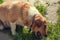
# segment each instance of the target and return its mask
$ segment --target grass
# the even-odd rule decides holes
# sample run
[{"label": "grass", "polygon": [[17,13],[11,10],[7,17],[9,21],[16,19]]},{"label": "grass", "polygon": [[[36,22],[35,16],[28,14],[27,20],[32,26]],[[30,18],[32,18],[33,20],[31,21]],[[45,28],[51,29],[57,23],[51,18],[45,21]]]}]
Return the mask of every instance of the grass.
[{"label": "grass", "polygon": [[57,14],[58,13],[57,17],[59,22],[60,22],[60,5],[58,8]]},{"label": "grass", "polygon": [[47,31],[48,33],[48,37],[46,38],[43,37],[42,40],[60,40],[60,6],[59,6],[57,11],[58,15],[57,13],[57,18],[58,20],[56,24],[48,23]]},{"label": "grass", "polygon": [[[39,40],[60,40],[60,7],[58,7],[58,12],[57,10],[58,13],[57,18],[58,16],[58,20],[56,24],[48,23],[47,29],[48,35],[48,37],[43,37]],[[37,40],[33,38],[35,38],[33,34],[30,32],[29,34],[28,30],[30,29],[26,28],[25,28],[17,26],[17,30],[15,31],[19,32],[14,36],[11,35],[11,32],[10,30],[4,30],[2,31],[12,36],[12,39],[15,40]],[[42,6],[36,6],[36,7],[39,11],[40,12],[44,15],[46,11],[46,7],[45,7],[41,5]]]},{"label": "grass", "polygon": [[0,5],[3,1],[4,0],[0,0]]},{"label": "grass", "polygon": [[35,6],[42,15],[44,16],[46,13],[47,6],[44,6],[43,4],[39,4],[41,5]]}]

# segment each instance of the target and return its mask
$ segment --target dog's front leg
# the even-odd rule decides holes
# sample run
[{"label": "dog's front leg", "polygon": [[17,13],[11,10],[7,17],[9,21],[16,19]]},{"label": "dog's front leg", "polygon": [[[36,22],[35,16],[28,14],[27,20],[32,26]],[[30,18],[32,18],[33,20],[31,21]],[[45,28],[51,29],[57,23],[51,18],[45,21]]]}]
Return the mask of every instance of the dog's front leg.
[{"label": "dog's front leg", "polygon": [[15,23],[10,23],[11,27],[12,36],[13,35],[17,34],[16,33],[15,29],[16,31],[16,27]]}]

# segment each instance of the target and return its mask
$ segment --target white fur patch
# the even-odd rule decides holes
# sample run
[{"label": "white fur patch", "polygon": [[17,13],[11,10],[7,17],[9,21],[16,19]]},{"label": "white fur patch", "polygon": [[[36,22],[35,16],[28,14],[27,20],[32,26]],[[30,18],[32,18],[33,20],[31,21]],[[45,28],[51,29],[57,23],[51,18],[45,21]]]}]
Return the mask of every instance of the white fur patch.
[{"label": "white fur patch", "polygon": [[39,14],[38,10],[33,6],[30,6],[30,8],[28,14],[29,18],[32,18],[35,14]]}]

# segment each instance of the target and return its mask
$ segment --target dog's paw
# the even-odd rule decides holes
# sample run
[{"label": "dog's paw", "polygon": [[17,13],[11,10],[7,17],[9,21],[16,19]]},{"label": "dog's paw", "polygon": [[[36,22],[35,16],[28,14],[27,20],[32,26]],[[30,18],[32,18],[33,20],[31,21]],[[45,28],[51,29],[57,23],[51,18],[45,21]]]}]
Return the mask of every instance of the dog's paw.
[{"label": "dog's paw", "polygon": [[15,34],[16,36],[16,32],[12,32],[13,37]]}]

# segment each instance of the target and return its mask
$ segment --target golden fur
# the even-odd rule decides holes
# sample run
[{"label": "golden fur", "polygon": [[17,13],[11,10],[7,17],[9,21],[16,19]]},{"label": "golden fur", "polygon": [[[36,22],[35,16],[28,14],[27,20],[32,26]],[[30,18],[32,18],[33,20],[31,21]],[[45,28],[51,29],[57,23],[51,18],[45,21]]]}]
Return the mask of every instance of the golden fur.
[{"label": "golden fur", "polygon": [[[37,11],[37,9],[33,8],[33,10],[32,9],[29,12],[30,6],[32,7],[28,2],[16,2],[16,3],[14,3],[12,2],[11,4],[6,4],[6,3],[0,4],[0,19],[5,24],[5,23],[9,23],[11,27],[11,31],[13,35],[15,35],[15,29],[16,29],[16,25],[15,24],[19,24],[23,26],[27,26],[30,27],[30,25],[33,25],[31,26],[32,31],[37,32],[39,31],[41,33],[41,35],[45,35],[46,34],[46,28],[44,29],[44,26],[46,24],[46,19]],[[41,23],[37,22],[40,21]],[[32,16],[31,14],[33,14]],[[39,27],[38,27],[39,24]],[[34,6],[33,7],[34,7]],[[32,11],[31,11],[32,10]],[[42,23],[42,24],[41,23]],[[41,26],[41,27],[40,27]]]}]

